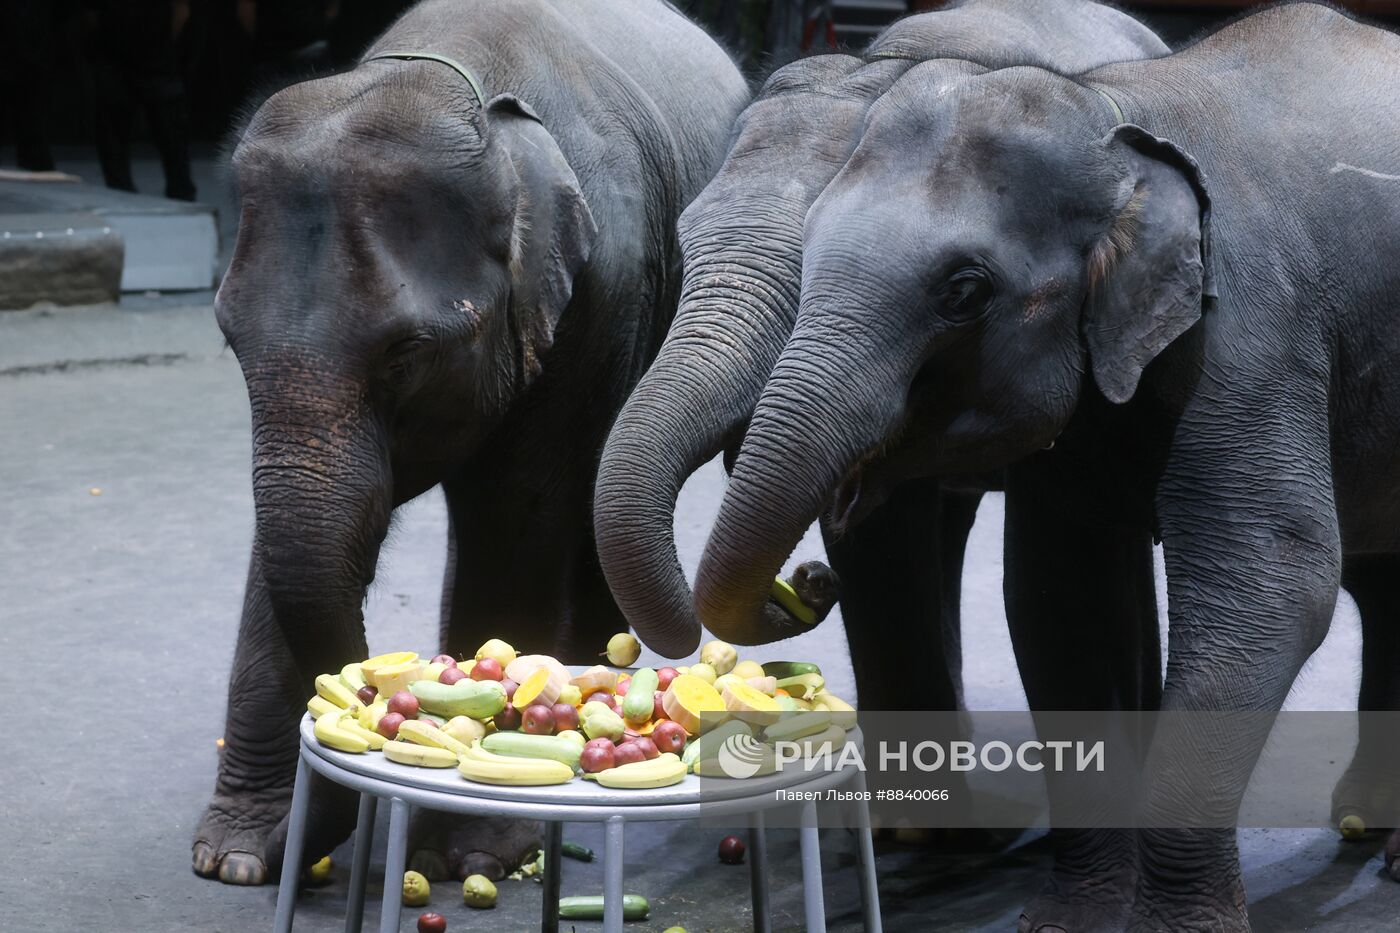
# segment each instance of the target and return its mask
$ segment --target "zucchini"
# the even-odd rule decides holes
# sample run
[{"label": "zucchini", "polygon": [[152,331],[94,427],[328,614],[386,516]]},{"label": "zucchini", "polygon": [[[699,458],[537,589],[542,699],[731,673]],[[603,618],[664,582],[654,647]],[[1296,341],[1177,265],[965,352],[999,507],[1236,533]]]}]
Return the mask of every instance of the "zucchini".
[{"label": "zucchini", "polygon": [[591,862],[594,858],[594,853],[592,849],[577,843],[565,841],[560,846],[562,855],[574,859],[585,862]]},{"label": "zucchini", "polygon": [[[600,921],[604,919],[604,897],[599,895],[562,897],[559,903],[559,915],[561,919]],[[623,896],[623,919],[629,921],[647,919],[649,906],[647,899],[641,895],[629,894]]]},{"label": "zucchini", "polygon": [[622,705],[622,712],[625,719],[635,722],[644,722],[651,718],[655,701],[655,693],[659,684],[658,672],[651,668],[642,668],[633,675],[628,686],[628,690]]},{"label": "zucchini", "polygon": [[788,661],[771,661],[761,664],[765,676],[772,676],[780,680],[805,674],[821,674],[819,666],[810,662]]}]

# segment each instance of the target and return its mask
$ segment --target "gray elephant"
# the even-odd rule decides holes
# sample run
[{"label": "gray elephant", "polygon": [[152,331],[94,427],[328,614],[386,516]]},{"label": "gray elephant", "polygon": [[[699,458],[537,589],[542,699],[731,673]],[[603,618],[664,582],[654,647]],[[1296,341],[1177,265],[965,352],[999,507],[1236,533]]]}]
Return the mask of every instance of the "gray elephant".
[{"label": "gray elephant", "polygon": [[[440,648],[461,655],[493,635],[581,662],[624,624],[598,567],[589,521],[595,465],[613,416],[656,351],[676,307],[680,258],[674,221],[716,169],[748,88],[730,60],[702,31],[659,0],[580,4],[542,0],[428,0],[401,18],[349,72],[292,86],[269,99],[245,130],[232,160],[243,206],[234,258],[216,300],[218,321],[243,369],[251,401],[256,529],[216,790],[192,846],[195,872],[233,883],[261,883],[277,865],[297,748],[296,725],[315,675],[367,654],[361,608],[394,507],[441,483],[451,523]],[[501,872],[522,841],[477,835],[437,841],[458,870]],[[343,799],[315,814],[308,856],[323,854],[348,830]]]},{"label": "gray elephant", "polygon": [[[1393,455],[1400,435],[1400,334],[1393,325],[1400,275],[1393,248],[1400,219],[1399,37],[1310,2],[1268,7],[1162,60],[1116,63],[1074,78],[1032,67],[991,72],[947,62],[914,67],[872,108],[861,143],[806,216],[800,314],[754,412],[696,582],[699,619],[723,638],[761,627],[766,584],[807,525],[834,496],[855,519],[912,477],[1009,467],[1006,598],[1018,656],[1037,658],[1026,691],[1035,708],[1110,708],[1114,685],[1096,669],[1132,633],[1081,627],[1075,609],[1085,572],[1066,559],[1066,541],[1160,537],[1166,550],[1171,626],[1163,709],[1276,711],[1329,625],[1340,583],[1356,594],[1365,630],[1362,707],[1400,709],[1394,582],[1400,566],[1400,478]],[[1077,836],[1060,857],[1061,893],[1026,908],[1022,930],[1248,930],[1234,830],[1156,829]],[[1172,766],[1187,750],[1179,733],[1158,733],[1148,750],[1144,817],[1149,820],[1189,801],[1198,811],[1231,821],[1267,732],[1193,737],[1212,767],[1190,798]],[[1351,772],[1399,773],[1394,738],[1363,734]],[[1393,874],[1399,837],[1391,838],[1387,862]]]},{"label": "gray elephant", "polygon": [[[752,410],[796,318],[802,274],[802,226],[807,210],[845,163],[858,141],[870,106],[919,61],[944,58],[969,59],[988,69],[1030,63],[1073,73],[1108,62],[1166,54],[1167,48],[1150,30],[1121,12],[1086,0],[969,0],[893,24],[862,55],[828,54],[802,60],[776,71],[741,117],[727,159],[715,178],[681,216],[680,235],[685,261],[680,311],[660,353],[618,418],[600,468],[595,513],[600,557],[619,604],[646,644],[673,658],[692,652],[701,637],[690,591],[676,557],[672,510],[687,475],[723,449],[736,450]],[[963,551],[982,487],[934,480],[907,482],[890,504],[856,523],[824,522],[828,555],[841,580],[843,617],[863,708],[961,708],[958,606]],[[751,626],[729,628],[725,635],[746,645],[790,636],[804,627],[771,600]],[[830,608],[834,582],[820,565],[803,565],[792,582],[818,619]],[[1149,564],[1146,601],[1113,609],[1140,612],[1144,628],[1156,633]],[[891,619],[904,622],[900,641],[860,637]]]}]

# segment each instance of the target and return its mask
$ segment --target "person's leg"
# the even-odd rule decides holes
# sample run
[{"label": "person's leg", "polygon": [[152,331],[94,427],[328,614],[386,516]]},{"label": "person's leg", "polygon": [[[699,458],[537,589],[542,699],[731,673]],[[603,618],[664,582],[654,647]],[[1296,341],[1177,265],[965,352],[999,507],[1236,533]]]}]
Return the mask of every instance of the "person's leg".
[{"label": "person's leg", "polygon": [[165,197],[192,202],[197,195],[192,175],[188,140],[189,136],[189,120],[183,85],[177,74],[163,74],[147,79],[144,95],[144,108],[155,144],[161,159],[165,180]]},{"label": "person's leg", "polygon": [[132,98],[131,77],[120,63],[103,58],[94,63],[96,102],[95,132],[98,154],[106,187],[134,192],[136,188],[131,172],[129,145],[132,117]]}]

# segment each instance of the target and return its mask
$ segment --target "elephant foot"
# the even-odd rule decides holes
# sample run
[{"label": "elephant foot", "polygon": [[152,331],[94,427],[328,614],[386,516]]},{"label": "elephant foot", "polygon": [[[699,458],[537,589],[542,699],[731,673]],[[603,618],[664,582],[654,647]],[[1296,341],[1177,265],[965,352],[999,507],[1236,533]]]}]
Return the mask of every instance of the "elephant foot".
[{"label": "elephant foot", "polygon": [[1138,879],[1136,837],[1129,830],[1056,830],[1050,835],[1056,862],[1044,887],[1036,899],[1023,910],[1018,922],[1017,933],[1118,933],[1126,928],[1135,898]]},{"label": "elephant foot", "polygon": [[1354,762],[1338,782],[1332,796],[1332,819],[1344,840],[1353,841],[1360,839],[1368,832],[1397,826],[1397,809],[1400,805],[1400,781],[1395,776],[1397,769],[1368,767]]},{"label": "elephant foot", "polygon": [[[216,791],[194,835],[192,847],[192,869],[200,876],[235,885],[260,885],[277,880],[281,871],[292,792],[290,786],[238,792]],[[312,790],[312,805],[308,815],[306,843],[300,868],[304,869],[329,853],[350,834],[354,825],[356,794],[319,780]]]},{"label": "elephant foot", "polygon": [[1400,883],[1400,829],[1396,829],[1390,836],[1385,847],[1385,865],[1387,873],[1394,880]]},{"label": "elephant foot", "polygon": [[416,816],[410,831],[410,868],[421,873],[430,881],[461,880],[478,873],[495,882],[515,871],[541,848],[542,840],[539,822],[496,817],[468,817],[423,811]]}]

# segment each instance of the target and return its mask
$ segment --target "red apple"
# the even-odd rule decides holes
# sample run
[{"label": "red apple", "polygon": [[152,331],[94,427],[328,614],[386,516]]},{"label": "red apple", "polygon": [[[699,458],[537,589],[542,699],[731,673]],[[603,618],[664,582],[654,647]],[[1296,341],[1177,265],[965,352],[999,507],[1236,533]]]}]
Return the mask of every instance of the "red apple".
[{"label": "red apple", "polygon": [[449,668],[457,668],[457,662],[452,656],[445,654],[440,654],[432,659],[432,663],[441,664]]},{"label": "red apple", "polygon": [[467,678],[467,674],[459,668],[455,667],[449,667],[440,674],[438,679],[441,684],[450,685],[459,681]]},{"label": "red apple", "polygon": [[362,703],[367,706],[373,703],[378,698],[378,693],[375,687],[367,685],[360,688],[356,693],[356,698]]},{"label": "red apple", "polygon": [[542,704],[532,704],[523,711],[521,729],[528,734],[539,735],[549,735],[553,734],[555,723],[551,708]]},{"label": "red apple", "polygon": [[561,702],[555,704],[550,708],[552,712],[556,731],[563,731],[576,729],[579,723],[578,710],[571,704]]},{"label": "red apple", "polygon": [[521,727],[522,719],[521,712],[512,705],[508,704],[492,719],[498,731],[508,731],[517,730]]},{"label": "red apple", "polygon": [[612,706],[614,695],[606,691],[596,691],[588,696],[586,699],[587,702],[601,702],[607,705]]},{"label": "red apple", "polygon": [[405,719],[400,713],[390,712],[384,714],[379,720],[376,727],[378,732],[387,739],[396,739],[399,728]]},{"label": "red apple", "polygon": [[501,681],[507,700],[511,700],[518,686],[518,684],[513,680],[506,678]]},{"label": "red apple", "polygon": [[602,736],[585,742],[584,749],[593,748],[605,748],[611,754],[614,748],[615,744],[612,739],[605,736]]},{"label": "red apple", "polygon": [[423,913],[418,919],[417,924],[418,933],[446,933],[447,927],[446,918],[439,914],[431,912]]},{"label": "red apple", "polygon": [[502,666],[496,659],[488,657],[477,661],[470,671],[470,675],[473,680],[480,681],[492,680],[501,682],[504,678]]},{"label": "red apple", "polygon": [[643,751],[645,759],[649,760],[659,757],[660,752],[654,741],[648,736],[641,736],[633,740],[633,744],[637,746]]},{"label": "red apple", "polygon": [[618,678],[615,693],[620,696],[625,696],[631,681],[631,677],[628,675],[623,675]]},{"label": "red apple", "polygon": [[388,700],[387,707],[389,713],[398,713],[406,719],[416,719],[419,711],[419,703],[417,699],[409,690],[399,690]]},{"label": "red apple", "polygon": [[739,837],[731,835],[722,839],[719,845],[718,854],[721,862],[727,864],[740,864],[744,861],[745,845]]},{"label": "red apple", "polygon": [[671,720],[660,720],[649,736],[660,752],[669,752],[681,755],[687,740],[687,734],[683,726]]},{"label": "red apple", "polygon": [[660,721],[668,718],[665,711],[663,701],[664,691],[657,691],[654,695],[654,705],[652,713],[652,719]]},{"label": "red apple", "polygon": [[673,667],[664,667],[656,670],[658,681],[658,689],[664,691],[668,688],[675,677],[679,675],[678,670]]},{"label": "red apple", "polygon": [[617,766],[646,760],[645,752],[634,740],[616,746],[614,750],[614,759]]},{"label": "red apple", "polygon": [[597,744],[591,747],[585,746],[580,755],[580,768],[587,773],[595,773],[612,768],[616,764],[613,746],[609,743],[606,748]]}]

